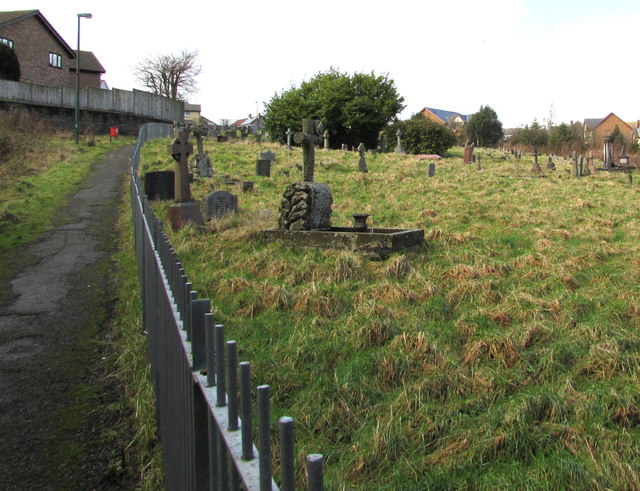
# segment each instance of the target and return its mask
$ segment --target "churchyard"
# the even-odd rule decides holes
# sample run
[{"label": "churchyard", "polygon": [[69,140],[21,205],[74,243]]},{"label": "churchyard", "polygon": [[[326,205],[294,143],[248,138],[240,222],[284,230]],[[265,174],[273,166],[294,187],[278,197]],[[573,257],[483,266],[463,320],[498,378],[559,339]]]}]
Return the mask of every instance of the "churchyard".
[{"label": "churchyard", "polygon": [[[532,172],[533,156],[518,158],[498,150],[474,149],[481,163],[463,164],[464,148],[454,149],[435,163],[411,155],[366,153],[366,174],[358,152],[315,150],[315,181],[328,184],[333,196],[333,226],[350,227],[355,214],[368,214],[370,227],[424,229],[425,243],[381,259],[350,250],[293,247],[262,240],[264,229],[277,228],[279,206],[286,186],[302,180],[302,150],[268,143],[221,143],[205,140],[204,149],[211,161],[213,176],[193,179],[190,192],[197,201],[222,190],[235,196],[232,213],[207,213],[204,227],[164,228],[200,296],[211,298],[216,322],[224,324],[229,338],[238,340],[241,358],[253,361],[254,381],[271,385],[273,422],[284,413],[295,418],[298,456],[316,452],[324,454],[326,489],[525,488],[623,489],[640,482],[640,394],[637,387],[640,374],[640,224],[636,205],[640,188],[621,173],[603,172],[576,178],[572,161],[554,156],[555,169]],[[140,173],[174,169],[165,141],[155,141],[144,146]],[[153,201],[158,217],[165,218],[173,201]],[[266,173],[263,153],[269,151],[275,155]]]}]

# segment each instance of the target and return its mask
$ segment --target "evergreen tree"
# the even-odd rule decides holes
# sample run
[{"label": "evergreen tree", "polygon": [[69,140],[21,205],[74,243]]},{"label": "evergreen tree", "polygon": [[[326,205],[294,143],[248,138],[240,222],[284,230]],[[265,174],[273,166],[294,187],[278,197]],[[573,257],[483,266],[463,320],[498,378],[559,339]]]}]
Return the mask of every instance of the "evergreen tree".
[{"label": "evergreen tree", "polygon": [[479,111],[470,117],[465,127],[466,135],[469,140],[476,143],[479,147],[496,145],[502,139],[503,135],[503,130],[502,125],[495,111],[490,106],[481,106]]}]

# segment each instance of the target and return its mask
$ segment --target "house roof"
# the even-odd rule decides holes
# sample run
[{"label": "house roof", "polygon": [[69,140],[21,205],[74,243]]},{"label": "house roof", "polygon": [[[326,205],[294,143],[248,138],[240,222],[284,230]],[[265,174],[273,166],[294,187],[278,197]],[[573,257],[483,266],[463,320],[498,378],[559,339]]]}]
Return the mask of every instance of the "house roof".
[{"label": "house roof", "polygon": [[[87,72],[106,73],[106,71],[96,57],[93,52],[88,51],[80,50],[80,72]],[[70,66],[70,70],[75,72],[75,65],[71,67]],[[74,56],[77,52],[77,50],[74,50]]]},{"label": "house roof", "polygon": [[437,117],[444,123],[452,123],[456,116],[460,116],[463,121],[466,122],[468,121],[468,115],[463,115],[457,112],[425,107],[424,109],[428,110]]},{"label": "house roof", "polygon": [[45,26],[68,53],[70,57],[75,58],[75,54],[73,50],[46,19],[39,10],[27,10],[23,11],[14,11],[0,12],[0,27],[6,26],[34,16]]},{"label": "house roof", "polygon": [[184,108],[185,111],[200,112],[201,112],[201,105],[199,104],[193,104],[185,103]]},{"label": "house roof", "polygon": [[246,126],[253,124],[258,118],[259,117],[252,117],[250,116],[249,118],[245,118],[235,121],[231,126],[235,127]]},{"label": "house roof", "polygon": [[585,119],[583,123],[584,127],[588,130],[592,130],[599,125],[603,118],[596,118],[598,119],[592,118],[588,118],[590,119]]},{"label": "house roof", "polygon": [[613,116],[620,120],[622,124],[626,125],[629,129],[633,129],[631,125],[621,120],[618,116],[613,113],[611,113],[604,118],[598,119],[585,119],[583,124],[586,129],[590,131],[594,130],[598,126],[608,119]]}]

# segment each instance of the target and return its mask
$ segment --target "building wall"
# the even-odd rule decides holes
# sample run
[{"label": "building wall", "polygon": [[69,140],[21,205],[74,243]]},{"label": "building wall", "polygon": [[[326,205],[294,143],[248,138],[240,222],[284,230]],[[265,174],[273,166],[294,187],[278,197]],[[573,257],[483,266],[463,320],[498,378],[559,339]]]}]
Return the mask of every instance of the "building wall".
[{"label": "building wall", "polygon": [[[100,88],[101,77],[101,73],[89,73],[81,71],[80,76],[80,87],[86,88],[87,87],[96,88]],[[72,66],[73,70],[69,74],[69,78],[65,85],[75,87],[76,82],[76,78],[75,65],[76,61],[72,60],[73,65]]]},{"label": "building wall", "polygon": [[[70,67],[75,61],[45,26],[34,16],[33,16],[0,28],[0,37],[12,40],[14,44],[14,49],[20,63],[21,73],[21,81],[38,84],[59,86],[68,84]],[[58,68],[49,65],[49,52],[59,54],[62,58],[62,66]]]},{"label": "building wall", "polygon": [[614,114],[613,114],[608,117],[595,128],[594,127],[592,143],[594,147],[598,148],[603,145],[603,139],[606,131],[614,132],[616,126],[618,126],[624,137],[627,143],[626,149],[628,151],[633,140],[633,129],[629,125]]}]

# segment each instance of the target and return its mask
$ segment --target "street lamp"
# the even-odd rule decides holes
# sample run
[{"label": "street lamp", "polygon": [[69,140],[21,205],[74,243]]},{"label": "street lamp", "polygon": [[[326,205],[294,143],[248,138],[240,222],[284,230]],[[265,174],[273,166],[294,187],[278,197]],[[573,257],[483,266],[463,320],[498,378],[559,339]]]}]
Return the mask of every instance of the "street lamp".
[{"label": "street lamp", "polygon": [[92,13],[81,13],[77,15],[78,19],[77,36],[76,70],[76,81],[75,114],[74,134],[75,144],[79,144],[79,132],[80,128],[79,119],[79,104],[80,82],[80,18],[92,18]]}]

